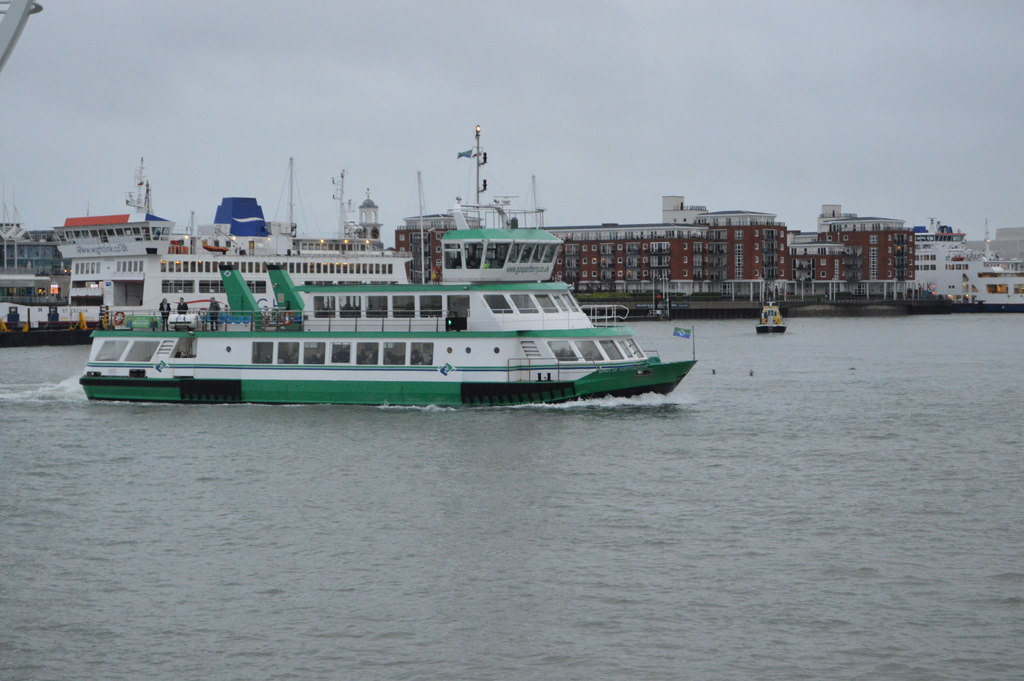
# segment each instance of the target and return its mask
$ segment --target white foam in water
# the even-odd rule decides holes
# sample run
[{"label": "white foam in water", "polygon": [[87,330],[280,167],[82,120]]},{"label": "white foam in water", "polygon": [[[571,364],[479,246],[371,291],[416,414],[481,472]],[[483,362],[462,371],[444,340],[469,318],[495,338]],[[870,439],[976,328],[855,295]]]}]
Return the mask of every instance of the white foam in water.
[{"label": "white foam in water", "polygon": [[469,407],[457,407],[430,405],[420,406],[380,405],[379,409],[400,410],[414,410],[430,412],[446,412],[461,409],[481,409],[485,410],[502,409],[538,409],[567,410],[623,408],[676,407],[696,404],[697,400],[691,395],[677,391],[667,395],[652,393],[647,393],[631,397],[606,397],[577,400],[559,403],[536,403],[516,405],[476,405]]},{"label": "white foam in water", "polygon": [[76,374],[57,383],[39,384],[16,384],[8,385],[6,391],[0,394],[0,403],[5,402],[86,402],[87,398],[79,383],[79,375]]}]

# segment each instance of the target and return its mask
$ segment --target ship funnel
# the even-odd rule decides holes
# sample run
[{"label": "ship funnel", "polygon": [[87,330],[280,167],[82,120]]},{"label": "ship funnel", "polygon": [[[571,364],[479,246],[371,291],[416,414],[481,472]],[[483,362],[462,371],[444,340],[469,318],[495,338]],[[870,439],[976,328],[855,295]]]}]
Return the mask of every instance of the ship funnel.
[{"label": "ship funnel", "polygon": [[214,223],[221,225],[229,225],[231,236],[246,237],[266,237],[270,236],[262,209],[254,198],[230,197],[225,197],[217,209]]}]

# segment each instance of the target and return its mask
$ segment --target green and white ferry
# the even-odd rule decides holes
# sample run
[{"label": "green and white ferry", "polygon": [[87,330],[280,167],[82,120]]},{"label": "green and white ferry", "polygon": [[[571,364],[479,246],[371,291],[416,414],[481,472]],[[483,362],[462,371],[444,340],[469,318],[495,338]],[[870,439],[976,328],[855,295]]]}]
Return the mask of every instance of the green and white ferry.
[{"label": "green and white ferry", "polygon": [[275,307],[261,310],[236,266],[226,264],[220,271],[229,307],[214,318],[209,313],[171,314],[165,331],[154,323],[96,331],[82,385],[90,399],[165,402],[331,403],[374,405],[507,405],[562,402],[586,398],[672,392],[696,361],[662,362],[657,354],[644,350],[627,326],[598,326],[582,311],[566,283],[548,281],[561,242],[556,236],[540,229],[516,228],[512,219],[494,228],[469,228],[459,205],[453,212],[460,227],[442,238],[442,283],[317,286],[295,286],[284,268],[269,266]]}]

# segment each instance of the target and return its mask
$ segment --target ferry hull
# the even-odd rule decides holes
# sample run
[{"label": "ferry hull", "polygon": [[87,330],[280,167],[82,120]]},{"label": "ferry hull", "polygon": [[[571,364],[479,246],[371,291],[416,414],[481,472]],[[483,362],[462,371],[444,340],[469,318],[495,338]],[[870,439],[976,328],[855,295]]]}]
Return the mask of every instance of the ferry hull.
[{"label": "ferry hull", "polygon": [[638,367],[596,371],[575,381],[465,382],[449,383],[402,381],[308,381],[241,379],[86,377],[79,379],[87,396],[94,400],[202,403],[350,404],[355,405],[438,406],[509,405],[539,403],[554,403],[605,396],[632,396],[649,392],[669,394],[693,367],[694,361],[664,363],[650,362]]}]

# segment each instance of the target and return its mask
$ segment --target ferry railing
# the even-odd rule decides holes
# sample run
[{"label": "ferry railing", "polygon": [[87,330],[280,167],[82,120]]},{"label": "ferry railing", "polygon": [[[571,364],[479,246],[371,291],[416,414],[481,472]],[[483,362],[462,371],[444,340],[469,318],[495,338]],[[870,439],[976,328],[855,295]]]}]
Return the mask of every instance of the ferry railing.
[{"label": "ferry railing", "polygon": [[581,306],[584,312],[595,326],[610,326],[626,320],[629,313],[629,307],[619,304],[586,304]]}]

